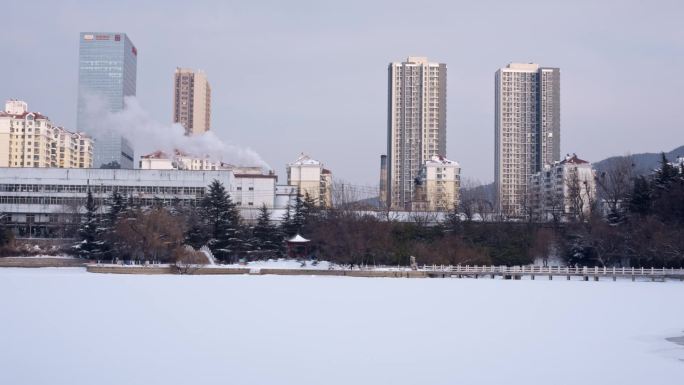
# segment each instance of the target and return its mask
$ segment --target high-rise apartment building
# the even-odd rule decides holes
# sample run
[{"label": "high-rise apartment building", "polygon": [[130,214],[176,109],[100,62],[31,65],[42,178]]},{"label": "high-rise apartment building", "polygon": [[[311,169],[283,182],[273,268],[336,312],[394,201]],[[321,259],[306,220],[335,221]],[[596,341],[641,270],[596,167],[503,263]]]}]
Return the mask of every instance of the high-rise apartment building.
[{"label": "high-rise apartment building", "polygon": [[92,140],[87,136],[81,133],[74,133],[53,124],[47,117],[38,112],[29,112],[27,102],[16,100],[11,100],[6,102],[4,111],[0,111],[0,167],[42,167],[77,168],[92,168]]},{"label": "high-rise apartment building", "polygon": [[211,111],[211,89],[205,73],[201,71],[195,71],[191,69],[177,68],[175,72],[174,81],[174,91],[173,122],[181,124],[185,129],[186,135],[191,135],[204,133],[210,129]]},{"label": "high-rise apartment building", "polygon": [[102,107],[110,112],[121,111],[124,107],[124,97],[136,95],[137,49],[125,33],[85,32],[80,34],[79,63],[79,76],[77,130],[89,133],[95,140],[94,166],[99,167],[105,164],[112,164],[116,163],[122,168],[133,168],[134,160],[133,149],[129,140],[118,133],[110,131],[100,125],[102,118],[101,113]]},{"label": "high-rise apartment building", "polygon": [[446,156],[446,63],[430,63],[426,57],[408,57],[405,62],[390,63],[388,69],[388,132],[387,155],[387,201],[393,209],[410,209],[415,194],[415,181],[422,166],[435,155]]},{"label": "high-rise apartment building", "polygon": [[500,69],[495,73],[495,181],[497,193],[497,211],[503,215],[515,217],[528,214],[529,206],[527,191],[531,175],[542,170],[544,166],[559,160],[560,156],[560,69],[541,67],[537,64],[528,64],[512,63]]}]

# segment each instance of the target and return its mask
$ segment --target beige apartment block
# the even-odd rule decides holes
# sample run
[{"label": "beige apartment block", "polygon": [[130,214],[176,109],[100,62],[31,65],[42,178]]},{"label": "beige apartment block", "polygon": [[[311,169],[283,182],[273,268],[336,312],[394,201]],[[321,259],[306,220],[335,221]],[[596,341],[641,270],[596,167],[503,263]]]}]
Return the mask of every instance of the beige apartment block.
[{"label": "beige apartment block", "polygon": [[38,112],[29,112],[27,102],[11,100],[6,102],[4,111],[0,112],[0,167],[48,167],[71,168],[91,168],[93,163],[93,142],[91,138],[82,133],[74,133],[53,124],[48,117]]},{"label": "beige apartment block", "polygon": [[437,155],[426,161],[421,169],[417,179],[415,196],[411,210],[444,211],[453,211],[458,208],[459,203],[460,179],[461,168],[458,162],[450,160],[442,156]]},{"label": "beige apartment block", "polygon": [[406,61],[390,63],[388,67],[389,82],[388,89],[388,137],[386,166],[387,184],[383,188],[386,198],[381,199],[394,209],[402,210],[411,208],[415,192],[414,182],[422,166],[434,156],[446,153],[446,64],[429,62],[426,57],[408,57]]},{"label": "beige apartment block", "polygon": [[183,68],[177,68],[175,72],[174,81],[174,95],[173,122],[181,124],[185,129],[186,135],[190,135],[201,134],[210,130],[211,114],[211,89],[205,73],[201,71]]},{"label": "beige apartment block", "polygon": [[288,185],[295,186],[299,191],[302,196],[307,195],[320,205],[324,207],[332,207],[332,173],[328,170],[324,168],[322,163],[302,153],[295,161],[287,165],[287,171]]}]

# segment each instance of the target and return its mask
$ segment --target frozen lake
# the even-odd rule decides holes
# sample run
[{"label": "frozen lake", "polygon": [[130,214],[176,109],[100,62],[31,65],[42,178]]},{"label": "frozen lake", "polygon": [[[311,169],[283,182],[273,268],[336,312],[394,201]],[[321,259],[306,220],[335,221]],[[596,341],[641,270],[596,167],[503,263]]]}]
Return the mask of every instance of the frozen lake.
[{"label": "frozen lake", "polygon": [[680,282],[588,282],[559,280],[515,281],[480,279],[414,279],[278,276],[142,276],[88,274],[77,268],[15,269],[0,268],[0,384],[293,384],[676,384],[684,377],[684,347],[665,338],[684,336],[684,284]]}]

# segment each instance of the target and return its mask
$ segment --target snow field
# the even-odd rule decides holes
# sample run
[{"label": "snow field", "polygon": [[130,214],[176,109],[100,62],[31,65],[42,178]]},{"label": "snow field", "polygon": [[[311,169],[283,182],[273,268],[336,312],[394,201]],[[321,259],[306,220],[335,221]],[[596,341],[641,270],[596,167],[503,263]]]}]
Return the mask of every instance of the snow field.
[{"label": "snow field", "polygon": [[459,279],[413,279],[289,276],[162,276],[89,274],[78,268],[12,269],[0,269],[0,384],[6,384],[323,384],[674,384],[684,375],[684,347],[664,339],[684,335],[684,284],[677,282],[653,283],[647,282],[519,281]]}]

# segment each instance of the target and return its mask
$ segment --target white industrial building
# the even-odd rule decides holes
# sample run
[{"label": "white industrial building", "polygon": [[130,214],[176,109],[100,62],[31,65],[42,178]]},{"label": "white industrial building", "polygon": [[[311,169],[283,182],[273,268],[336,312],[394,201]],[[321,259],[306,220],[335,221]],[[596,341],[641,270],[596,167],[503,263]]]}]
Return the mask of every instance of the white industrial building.
[{"label": "white industrial building", "polygon": [[215,179],[222,182],[232,199],[237,203],[243,218],[249,222],[256,219],[259,208],[264,205],[272,211],[272,220],[280,220],[285,213],[286,207],[293,202],[296,196],[296,188],[292,186],[277,186],[277,178],[274,174],[237,173],[232,170],[207,170],[199,171],[177,170],[88,169],[70,169],[50,168],[32,169],[28,172],[19,168],[0,168],[0,210],[3,222],[11,228],[20,236],[73,236],[83,210],[88,189],[104,210],[114,190],[142,205],[150,205],[155,202],[170,203],[175,201],[182,203],[198,203],[204,195],[209,184]]},{"label": "white industrial building", "polygon": [[[227,170],[235,168],[234,166],[218,161],[212,159],[208,156],[197,156],[186,153],[176,149],[172,154],[168,154],[162,151],[156,151],[152,153],[144,155],[140,157],[139,166],[140,169],[175,170]],[[261,167],[250,167],[260,173]]]}]

